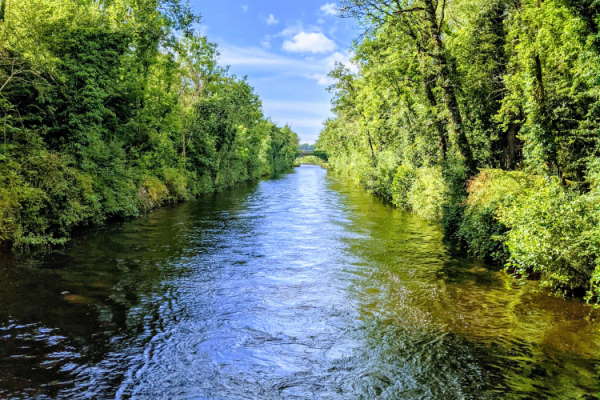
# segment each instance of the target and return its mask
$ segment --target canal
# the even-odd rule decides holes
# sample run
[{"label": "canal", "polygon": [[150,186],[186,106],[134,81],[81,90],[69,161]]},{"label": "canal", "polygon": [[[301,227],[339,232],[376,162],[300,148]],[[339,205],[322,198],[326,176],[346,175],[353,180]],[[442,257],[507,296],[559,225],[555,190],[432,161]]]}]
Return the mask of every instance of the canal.
[{"label": "canal", "polygon": [[479,263],[451,256],[444,245],[440,228],[382,203],[355,187],[315,166],[301,166],[288,175],[156,211],[137,220],[112,225],[78,237],[68,248],[41,257],[0,257],[0,399],[548,399],[596,399],[600,394],[600,324],[597,311],[581,303],[549,296],[533,282],[520,282]]}]

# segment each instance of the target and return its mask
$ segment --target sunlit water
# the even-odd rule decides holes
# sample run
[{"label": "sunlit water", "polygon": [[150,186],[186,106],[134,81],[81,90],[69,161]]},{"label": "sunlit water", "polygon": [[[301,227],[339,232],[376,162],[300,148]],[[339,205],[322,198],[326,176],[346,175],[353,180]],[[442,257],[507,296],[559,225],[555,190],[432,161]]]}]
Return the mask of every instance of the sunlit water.
[{"label": "sunlit water", "polygon": [[284,177],[155,212],[143,218],[85,235],[62,253],[35,259],[0,258],[0,398],[17,399],[553,399],[595,399],[600,395],[600,323],[592,307],[547,296],[533,283],[521,284],[502,274],[448,255],[439,228],[384,205],[357,188],[330,177],[318,167],[305,166]]}]

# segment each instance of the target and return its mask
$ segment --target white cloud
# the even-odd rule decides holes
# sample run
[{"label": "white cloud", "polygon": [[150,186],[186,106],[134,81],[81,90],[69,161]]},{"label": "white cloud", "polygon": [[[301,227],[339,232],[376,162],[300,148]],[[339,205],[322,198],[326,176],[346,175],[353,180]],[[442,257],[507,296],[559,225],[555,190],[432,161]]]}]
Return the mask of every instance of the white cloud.
[{"label": "white cloud", "polygon": [[310,53],[328,53],[334,51],[337,46],[332,40],[326,37],[323,33],[317,32],[310,33],[304,32],[299,32],[290,40],[286,40],[283,44],[283,49],[289,52]]},{"label": "white cloud", "polygon": [[359,71],[358,66],[352,61],[352,57],[355,55],[349,51],[347,52],[336,52],[332,54],[325,59],[325,64],[328,71],[333,70],[338,63],[343,65],[353,73],[358,73]]},{"label": "white cloud", "polygon": [[268,50],[271,45],[270,40],[268,36],[260,43],[264,48],[256,47],[241,47],[229,45],[220,46],[220,60],[222,64],[248,68],[263,72],[272,70],[273,76],[285,75],[289,77],[299,77],[315,81],[322,86],[328,86],[334,82],[328,75],[331,70],[335,68],[336,63],[341,63],[353,73],[358,73],[358,66],[351,61],[354,53],[337,51],[327,56],[304,58],[280,55]]},{"label": "white cloud", "polygon": [[[342,63],[353,72],[358,71],[358,67],[351,62],[353,52],[340,50],[327,54],[281,54],[276,51],[258,46],[246,47],[236,46],[226,43],[220,43],[220,62],[231,65],[233,71],[241,71],[252,76],[251,82],[258,88],[273,87],[284,87],[290,82],[293,91],[305,87],[314,89],[308,97],[312,97],[315,101],[306,101],[307,96],[298,92],[297,101],[292,99],[287,91],[277,90],[271,93],[271,97],[266,99],[263,103],[265,114],[271,117],[273,121],[280,125],[289,124],[296,132],[300,134],[303,142],[313,142],[317,138],[323,122],[331,117],[330,105],[320,91],[316,90],[316,85],[327,86],[334,82],[327,74],[334,67],[336,62]],[[265,36],[265,40],[273,43],[280,34]]]},{"label": "white cloud", "polygon": [[294,36],[294,35],[304,31],[303,24],[300,22],[296,22],[295,24],[291,25],[289,25],[277,34],[274,36],[279,37],[290,37]]},{"label": "white cloud", "polygon": [[248,5],[242,5],[241,7],[243,12],[246,13],[248,11],[249,7]]},{"label": "white cloud", "polygon": [[273,14],[269,14],[266,20],[267,25],[275,25],[279,23],[279,21]]},{"label": "white cloud", "polygon": [[335,3],[327,3],[322,6],[321,6],[320,10],[326,15],[329,15],[334,16],[338,15],[339,11]]},{"label": "white cloud", "polygon": [[314,74],[308,75],[308,77],[316,81],[319,85],[324,86],[329,86],[336,82],[335,81],[335,80],[330,77],[326,74],[319,74],[318,73]]}]

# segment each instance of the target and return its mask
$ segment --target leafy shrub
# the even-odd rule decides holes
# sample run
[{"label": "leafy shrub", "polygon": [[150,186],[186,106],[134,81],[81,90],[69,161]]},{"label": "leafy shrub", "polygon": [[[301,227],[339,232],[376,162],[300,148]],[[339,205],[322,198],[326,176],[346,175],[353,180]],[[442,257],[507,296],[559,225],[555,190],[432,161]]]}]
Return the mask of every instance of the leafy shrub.
[{"label": "leafy shrub", "polygon": [[204,173],[199,176],[192,175],[190,179],[190,190],[193,195],[197,195],[209,193],[213,192],[215,190],[213,182],[211,177],[209,173]]},{"label": "leafy shrub", "polygon": [[447,200],[448,192],[448,187],[446,182],[442,173],[442,169],[437,167],[425,167],[417,169],[414,182],[407,196],[407,201],[413,212],[425,219],[432,221],[441,221],[443,213],[443,206]]},{"label": "leafy shrub", "polygon": [[96,221],[95,217],[100,207],[98,198],[94,195],[90,177],[69,166],[69,159],[58,154],[45,151],[34,151],[22,162],[12,161],[0,164],[0,241],[12,241],[16,247],[39,246],[65,243],[69,238],[70,231],[76,226]]},{"label": "leafy shrub", "polygon": [[392,184],[391,190],[392,196],[392,202],[395,206],[406,209],[410,209],[410,205],[408,201],[408,196],[416,178],[416,172],[414,168],[404,165],[400,165],[396,170]]},{"label": "leafy shrub", "polygon": [[447,200],[442,207],[442,217],[441,221],[445,237],[445,241],[454,248],[458,248],[459,251],[464,251],[464,241],[462,241],[458,234],[459,229],[464,216],[465,207],[467,192],[465,183],[468,175],[466,169],[462,163],[456,162],[457,163],[447,162],[444,171],[444,175],[448,189]]},{"label": "leafy shrub", "polygon": [[397,166],[397,160],[395,154],[390,151],[386,151],[379,154],[374,164],[370,161],[362,170],[363,173],[361,179],[362,185],[370,192],[386,202],[392,202],[392,184]]},{"label": "leafy shrub", "polygon": [[348,179],[356,184],[365,184],[366,176],[372,167],[368,157],[359,153],[349,157],[345,155],[330,160],[329,165],[336,175],[341,176]]},{"label": "leafy shrub", "polygon": [[169,193],[172,200],[177,201],[189,199],[190,196],[188,190],[188,186],[187,177],[185,176],[185,172],[174,168],[165,168],[163,171],[164,180]]},{"label": "leafy shrub", "polygon": [[499,221],[509,228],[505,242],[510,254],[507,265],[520,274],[526,275],[532,272],[540,274],[543,285],[563,294],[571,294],[585,291],[589,299],[598,298],[598,262],[600,254],[600,245],[599,234],[600,212],[597,194],[593,192],[583,195],[563,188],[557,178],[548,178],[543,184],[539,183],[527,189],[509,202],[502,203],[498,213]]},{"label": "leafy shrub", "polygon": [[167,187],[164,183],[154,176],[149,176],[144,179],[138,193],[138,198],[143,209],[147,211],[157,207],[161,205],[169,199],[169,191]]},{"label": "leafy shrub", "polygon": [[476,257],[501,264],[507,261],[508,255],[507,250],[504,244],[504,236],[508,228],[498,220],[497,214],[499,209],[502,205],[511,203],[522,191],[535,185],[536,180],[540,184],[539,178],[517,171],[508,171],[488,169],[482,171],[467,184],[467,196],[456,236],[463,244],[469,254]]}]

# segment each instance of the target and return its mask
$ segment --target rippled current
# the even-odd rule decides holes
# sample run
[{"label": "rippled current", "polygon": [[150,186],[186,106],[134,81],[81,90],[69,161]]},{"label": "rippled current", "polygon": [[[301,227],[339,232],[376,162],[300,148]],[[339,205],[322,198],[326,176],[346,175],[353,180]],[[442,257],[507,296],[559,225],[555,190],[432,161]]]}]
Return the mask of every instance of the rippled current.
[{"label": "rippled current", "polygon": [[451,257],[443,244],[440,229],[398,210],[387,207],[357,188],[330,176],[319,167],[303,166],[286,176],[151,213],[146,217],[86,234],[64,250],[44,257],[0,258],[0,399],[523,399],[600,399],[600,324],[597,311],[581,303],[547,296],[534,282],[522,283],[474,262]]}]

